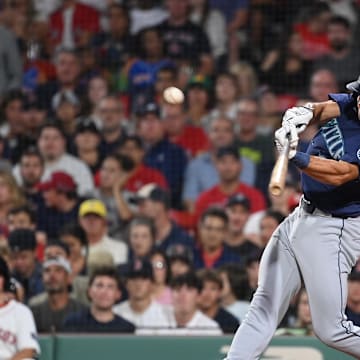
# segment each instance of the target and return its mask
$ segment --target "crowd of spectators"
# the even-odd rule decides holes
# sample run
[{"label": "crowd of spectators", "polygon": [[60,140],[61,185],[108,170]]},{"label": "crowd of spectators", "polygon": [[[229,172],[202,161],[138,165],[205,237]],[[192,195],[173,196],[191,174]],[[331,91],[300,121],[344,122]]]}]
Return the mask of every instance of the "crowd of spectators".
[{"label": "crowd of spectators", "polygon": [[[276,156],[272,133],[280,125],[282,112],[289,107],[309,101],[326,101],[328,93],[344,91],[344,84],[357,78],[360,68],[360,51],[355,40],[359,29],[360,2],[353,0],[299,1],[291,0],[31,0],[5,0],[1,3],[0,22],[0,254],[11,270],[14,296],[31,308],[39,332],[99,332],[184,335],[233,333],[244,318],[256,287],[261,255],[274,230],[297,205],[300,197],[299,172],[290,166],[284,193],[277,198],[268,194],[267,187]],[[301,289],[277,332],[288,334],[312,334],[310,313],[305,290]],[[360,264],[349,277],[348,317],[360,326]],[[178,86],[185,93],[185,104],[167,104],[161,94],[169,86]],[[304,148],[317,129],[313,124],[302,134],[300,147]]]}]

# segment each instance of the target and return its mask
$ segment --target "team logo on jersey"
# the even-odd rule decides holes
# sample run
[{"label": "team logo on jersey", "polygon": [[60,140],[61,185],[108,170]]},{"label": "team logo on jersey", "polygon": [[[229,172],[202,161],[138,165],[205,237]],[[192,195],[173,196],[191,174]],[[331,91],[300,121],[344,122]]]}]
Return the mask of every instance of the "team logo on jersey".
[{"label": "team logo on jersey", "polygon": [[360,148],[358,149],[356,154],[358,159],[360,160]]},{"label": "team logo on jersey", "polygon": [[343,156],[345,152],[344,147],[344,143],[342,133],[340,128],[336,119],[332,119],[326,124],[321,128],[321,132],[326,143],[329,152],[332,158],[336,160],[340,160],[342,156]]}]

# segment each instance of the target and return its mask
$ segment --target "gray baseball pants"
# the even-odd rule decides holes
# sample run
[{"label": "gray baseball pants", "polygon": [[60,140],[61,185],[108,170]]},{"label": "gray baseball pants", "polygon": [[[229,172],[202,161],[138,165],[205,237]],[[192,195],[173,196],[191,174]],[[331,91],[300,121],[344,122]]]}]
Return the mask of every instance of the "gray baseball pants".
[{"label": "gray baseball pants", "polygon": [[265,250],[260,264],[259,275],[259,285],[253,299],[247,315],[235,335],[228,353],[227,360],[258,360],[269,343],[279,323],[287,311],[291,299],[298,292],[301,285],[301,273],[307,290],[314,331],[318,338],[326,344],[348,354],[360,359],[360,328],[347,319],[344,313],[347,299],[347,277],[360,255],[360,217],[343,219],[329,216],[316,209],[313,214],[306,213],[304,209],[298,206],[275,231]]}]

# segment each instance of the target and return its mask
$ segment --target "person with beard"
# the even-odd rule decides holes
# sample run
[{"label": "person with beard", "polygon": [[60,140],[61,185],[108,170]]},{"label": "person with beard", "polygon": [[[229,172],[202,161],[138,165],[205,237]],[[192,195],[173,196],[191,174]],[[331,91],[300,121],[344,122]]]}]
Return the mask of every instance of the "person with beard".
[{"label": "person with beard", "polygon": [[247,258],[250,254],[259,250],[259,247],[252,241],[248,237],[246,233],[244,233],[245,226],[250,216],[250,203],[249,199],[245,196],[240,193],[230,197],[225,206],[225,209],[229,219],[229,234],[225,239],[225,243],[235,252],[243,258]]},{"label": "person with beard", "polygon": [[[84,195],[93,191],[94,186],[93,181],[89,167],[81,160],[74,156],[69,154],[66,150],[66,136],[61,126],[56,123],[48,123],[43,125],[40,131],[37,146],[44,160],[44,171],[41,181],[47,181],[53,172],[58,171],[66,172],[73,177],[77,186],[79,195]],[[15,167],[14,171],[15,175],[19,171]]]},{"label": "person with beard", "polygon": [[102,140],[100,144],[100,152],[101,156],[105,157],[113,153],[121,144],[123,140],[126,135],[125,128],[126,123],[124,111],[123,107],[119,99],[113,96],[105,96],[98,104],[98,112],[100,120],[100,125],[102,136]]},{"label": "person with beard", "polygon": [[44,161],[40,153],[35,147],[31,147],[23,153],[20,159],[19,166],[19,170],[18,174],[14,173],[15,178],[19,186],[21,186],[27,199],[35,203],[38,203],[41,196],[37,187],[37,186],[40,181],[44,171]]},{"label": "person with beard", "polygon": [[[211,120],[209,125],[208,134],[210,145],[209,151],[202,154],[190,161],[186,169],[182,197],[184,204],[189,211],[193,213],[196,200],[202,192],[208,190],[214,186],[219,182],[219,174],[216,168],[216,155],[219,149],[223,147],[229,146],[235,141],[234,122],[226,116],[222,115]],[[248,185],[253,185],[255,181],[256,171],[255,163],[251,160],[245,157],[241,159],[242,169],[239,175],[239,181],[246,183]]]},{"label": "person with beard", "polygon": [[238,149],[236,146],[227,146],[218,149],[215,155],[215,165],[219,176],[219,180],[218,184],[201,193],[197,199],[195,205],[195,213],[197,218],[199,218],[205,210],[211,206],[223,206],[227,202],[229,198],[239,193],[245,195],[249,200],[251,213],[265,209],[266,206],[264,196],[259,190],[254,187],[248,185],[238,180],[242,170],[242,164]]},{"label": "person with beard", "polygon": [[315,69],[327,69],[334,73],[338,82],[339,88],[342,88],[346,83],[350,82],[356,73],[357,73],[360,66],[360,51],[358,51],[357,47],[353,46],[351,25],[347,19],[340,16],[335,16],[331,18],[328,28],[328,34],[330,49],[329,53],[315,62]]},{"label": "person with beard", "polygon": [[60,257],[50,258],[44,262],[42,276],[45,289],[47,293],[47,297],[40,303],[31,307],[35,320],[37,328],[39,332],[49,332],[61,330],[64,318],[70,313],[79,311],[85,309],[85,306],[76,300],[70,297],[71,271],[71,266],[67,259]]}]

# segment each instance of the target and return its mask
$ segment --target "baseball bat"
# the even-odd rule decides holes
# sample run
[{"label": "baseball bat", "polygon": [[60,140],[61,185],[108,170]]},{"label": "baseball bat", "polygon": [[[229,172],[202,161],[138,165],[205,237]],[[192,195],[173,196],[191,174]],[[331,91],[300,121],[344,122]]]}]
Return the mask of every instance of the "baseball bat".
[{"label": "baseball bat", "polygon": [[269,191],[272,195],[276,196],[280,196],[284,190],[287,173],[288,167],[288,156],[290,148],[289,140],[287,139],[283,150],[280,154],[274,166],[271,176],[269,184]]}]

